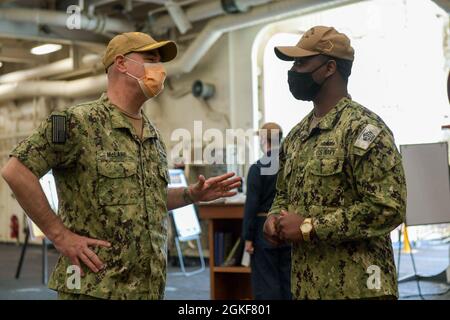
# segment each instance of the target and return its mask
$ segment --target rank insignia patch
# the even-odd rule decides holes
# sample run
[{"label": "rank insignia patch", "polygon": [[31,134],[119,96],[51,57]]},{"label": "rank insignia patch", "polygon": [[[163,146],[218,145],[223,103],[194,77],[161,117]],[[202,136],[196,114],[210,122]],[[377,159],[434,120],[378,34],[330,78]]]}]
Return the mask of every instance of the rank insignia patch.
[{"label": "rank insignia patch", "polygon": [[358,137],[354,145],[356,147],[360,148],[364,150],[367,150],[370,145],[380,133],[381,129],[371,124],[368,124],[363,130]]}]

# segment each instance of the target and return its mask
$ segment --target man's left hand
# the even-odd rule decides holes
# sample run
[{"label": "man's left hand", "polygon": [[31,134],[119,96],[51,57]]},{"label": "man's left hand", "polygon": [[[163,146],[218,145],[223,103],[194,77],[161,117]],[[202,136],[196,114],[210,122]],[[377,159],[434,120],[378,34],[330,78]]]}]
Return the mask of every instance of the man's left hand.
[{"label": "man's left hand", "polygon": [[229,197],[233,196],[237,194],[237,192],[231,190],[235,189],[241,185],[241,178],[239,177],[232,178],[236,173],[228,173],[223,175],[207,179],[202,175],[198,176],[198,181],[196,184],[189,186],[188,193],[189,191],[190,196],[194,202],[203,201],[210,201],[215,200],[219,198],[225,197]]},{"label": "man's left hand", "polygon": [[304,241],[300,230],[300,225],[303,223],[304,219],[301,215],[294,213],[289,212],[282,210],[280,214],[278,225],[278,232],[280,239],[285,241],[298,243],[296,242]]}]

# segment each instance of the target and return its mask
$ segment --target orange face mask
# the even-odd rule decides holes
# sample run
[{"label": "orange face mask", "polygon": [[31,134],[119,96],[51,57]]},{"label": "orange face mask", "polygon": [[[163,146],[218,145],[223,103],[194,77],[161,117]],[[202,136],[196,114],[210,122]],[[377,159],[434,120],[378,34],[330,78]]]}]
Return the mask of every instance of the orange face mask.
[{"label": "orange face mask", "polygon": [[133,78],[137,80],[145,96],[149,99],[157,96],[163,91],[164,87],[164,83],[166,76],[166,72],[164,66],[160,63],[141,63],[132,59],[125,57],[127,59],[136,63],[140,64],[144,66],[145,74],[143,77],[139,78],[127,72],[126,74]]}]

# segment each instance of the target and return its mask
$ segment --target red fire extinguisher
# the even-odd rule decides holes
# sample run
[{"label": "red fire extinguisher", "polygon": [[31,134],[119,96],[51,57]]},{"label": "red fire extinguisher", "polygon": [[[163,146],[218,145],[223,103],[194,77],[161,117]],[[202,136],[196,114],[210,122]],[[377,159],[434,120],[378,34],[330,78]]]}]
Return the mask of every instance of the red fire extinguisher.
[{"label": "red fire extinguisher", "polygon": [[10,237],[14,239],[18,239],[19,235],[19,221],[17,216],[16,215],[12,215],[10,221]]}]

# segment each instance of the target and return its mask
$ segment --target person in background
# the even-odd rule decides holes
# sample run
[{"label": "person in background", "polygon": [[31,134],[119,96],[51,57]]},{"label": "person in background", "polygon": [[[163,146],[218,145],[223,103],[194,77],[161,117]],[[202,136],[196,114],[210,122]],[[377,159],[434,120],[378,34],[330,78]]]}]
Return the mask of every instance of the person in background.
[{"label": "person in background", "polygon": [[[291,300],[290,285],[291,253],[291,246],[286,244],[275,247],[265,240],[263,232],[264,223],[275,196],[276,186],[279,145],[282,137],[282,131],[279,125],[275,123],[265,123],[259,132],[261,148],[264,153],[263,157],[250,167],[247,179],[247,194],[245,206],[243,226],[243,237],[245,241],[245,249],[251,256],[251,276],[253,295],[256,300],[263,300],[267,299],[280,300]],[[270,171],[271,167],[275,169]]]}]

